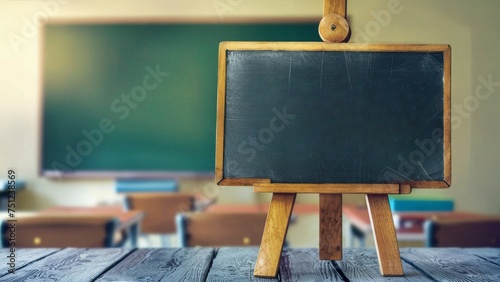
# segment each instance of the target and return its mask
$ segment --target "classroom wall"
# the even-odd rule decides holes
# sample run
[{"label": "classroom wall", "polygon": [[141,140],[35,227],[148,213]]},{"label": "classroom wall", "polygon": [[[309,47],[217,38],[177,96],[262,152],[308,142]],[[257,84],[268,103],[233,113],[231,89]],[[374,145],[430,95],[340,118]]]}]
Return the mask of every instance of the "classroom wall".
[{"label": "classroom wall", "polygon": [[[500,147],[499,113],[495,110],[500,108],[500,57],[498,53],[500,38],[497,28],[500,24],[500,2],[492,0],[473,1],[461,0],[350,0],[348,4],[348,17],[353,31],[351,42],[378,43],[446,43],[452,45],[452,97],[453,101],[452,160],[452,188],[445,190],[426,190],[415,192],[416,196],[429,196],[450,197],[455,199],[457,208],[463,210],[500,214],[498,191],[499,187]],[[50,180],[38,177],[38,149],[40,112],[39,33],[35,27],[49,15],[49,19],[132,18],[203,17],[222,22],[226,20],[243,17],[268,17],[278,18],[301,17],[320,17],[322,12],[322,0],[195,0],[100,1],[90,0],[12,1],[2,0],[0,4],[0,80],[2,100],[0,104],[0,172],[6,175],[8,168],[15,168],[20,178],[28,182],[27,190],[18,195],[18,208],[33,210],[53,205],[91,205],[116,199],[112,179],[98,180]],[[252,188],[218,188],[210,181],[182,181],[183,190],[195,190],[207,196],[218,196],[220,202],[247,202],[267,200],[268,196],[252,194]],[[316,196],[301,196],[298,201],[316,201]],[[362,196],[349,196],[346,200],[362,202]]]}]

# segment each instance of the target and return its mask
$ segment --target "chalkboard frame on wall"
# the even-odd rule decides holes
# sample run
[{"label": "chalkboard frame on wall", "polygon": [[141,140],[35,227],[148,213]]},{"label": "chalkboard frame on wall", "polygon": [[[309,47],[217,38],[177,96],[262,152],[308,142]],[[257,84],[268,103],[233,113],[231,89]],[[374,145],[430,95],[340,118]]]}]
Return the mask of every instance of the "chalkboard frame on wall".
[{"label": "chalkboard frame on wall", "polygon": [[[360,193],[364,194],[376,191],[380,193],[402,193],[400,187],[408,186],[414,188],[448,188],[451,184],[451,62],[451,49],[449,45],[434,44],[430,45],[418,45],[414,44],[406,45],[361,44],[351,43],[345,44],[309,42],[305,43],[289,42],[221,42],[219,49],[219,67],[217,113],[216,154],[216,167],[215,174],[217,184],[224,186],[253,186],[256,192],[306,192],[316,193],[322,189],[330,189],[336,193]],[[287,181],[282,178],[277,182],[273,181],[272,177],[263,176],[262,170],[259,175],[253,175],[242,173],[241,164],[246,162],[230,157],[240,154],[239,158],[247,157],[238,152],[238,146],[234,146],[229,150],[225,150],[229,137],[235,139],[234,132],[226,132],[226,124],[228,119],[240,118],[234,114],[228,117],[227,110],[231,114],[238,111],[238,107],[242,108],[249,105],[244,104],[233,107],[234,102],[239,100],[234,98],[230,106],[226,95],[238,95],[234,93],[228,93],[228,77],[236,77],[228,72],[228,54],[245,56],[247,51],[267,53],[270,66],[273,62],[273,53],[286,52],[340,52],[426,54],[440,54],[443,62],[439,67],[442,75],[442,95],[442,109],[438,109],[442,114],[440,128],[440,135],[442,139],[442,163],[441,176],[437,178],[421,179],[405,179],[363,182],[321,182],[305,182]],[[234,122],[231,130],[245,126],[244,122]],[[261,106],[265,104],[263,97],[258,97],[259,93],[251,92],[262,101],[255,103]],[[247,136],[236,136],[237,140],[235,144],[241,144]],[[271,167],[267,164],[253,162],[256,166]],[[245,80],[241,79],[237,82],[247,85]],[[240,71],[249,66],[243,66],[237,69]],[[441,80],[437,75],[434,80]],[[254,130],[257,135],[259,127]],[[264,69],[257,69],[253,72],[257,72]],[[247,98],[247,102],[253,98]],[[233,87],[232,91],[238,87]]]},{"label": "chalkboard frame on wall", "polygon": [[[89,19],[69,20],[59,19],[51,20],[41,28],[41,83],[40,87],[41,97],[40,120],[39,161],[38,171],[40,176],[52,178],[150,178],[213,177],[215,164],[215,120],[217,81],[217,58],[218,44],[225,40],[293,40],[315,41],[320,39],[317,33],[317,18],[306,18],[302,17],[281,19],[251,18],[218,20],[211,18],[177,18]],[[108,109],[99,113],[99,118],[110,118],[103,121],[97,120],[83,126],[76,123],[74,131],[68,123],[63,126],[58,122],[67,123],[71,120],[79,122],[85,119],[71,116],[74,112],[70,108],[48,105],[47,100],[51,95],[45,87],[48,76],[46,70],[48,62],[44,52],[48,52],[47,39],[47,28],[54,27],[102,27],[125,26],[133,28],[152,28],[161,30],[166,25],[177,29],[176,34],[184,36],[183,40],[190,38],[189,45],[204,49],[204,53],[210,52],[208,60],[206,54],[191,57],[190,62],[197,60],[206,68],[210,68],[210,87],[205,84],[201,88],[213,98],[203,110],[211,112],[205,120],[210,119],[211,123],[206,129],[211,132],[208,137],[210,157],[204,157],[204,163],[210,163],[201,168],[187,164],[186,168],[175,169],[148,164],[148,158],[140,158],[137,166],[124,165],[133,162],[133,157],[124,159],[121,157],[115,161],[115,165],[100,165],[99,160],[95,159],[97,149],[103,148],[111,135],[116,135],[116,130],[111,134],[105,133],[121,123],[116,113]],[[86,155],[89,150],[85,146],[94,139],[87,137],[100,128],[106,138],[98,147],[92,143],[92,154]],[[122,46],[139,45],[143,42],[128,36],[110,34],[109,39],[120,38],[126,43]],[[136,81],[125,81],[125,84],[140,83],[143,76],[149,73],[144,67],[135,75]],[[180,75],[176,71],[159,69],[172,72],[166,79],[171,81],[177,77],[187,81],[190,75]],[[165,37],[157,36],[148,41],[149,46],[157,46]],[[60,75],[49,78],[59,84],[64,83],[65,78]],[[67,32],[85,43],[85,37],[76,32]],[[64,109],[65,115],[61,116],[53,109]],[[84,58],[76,53],[68,60]],[[123,91],[131,91],[135,85],[128,85]],[[124,144],[120,144],[122,151],[129,152]],[[86,51],[83,47],[77,45],[76,51]],[[66,91],[66,104],[72,91]],[[156,63],[150,65],[153,72],[156,67]],[[106,105],[111,105],[112,100],[102,103]],[[122,91],[113,91],[119,97]],[[79,149],[83,154],[77,151],[79,144],[84,147]],[[161,143],[162,138],[156,138],[157,143]],[[210,48],[206,48],[207,42],[211,42]],[[135,108],[130,115],[138,113]],[[63,76],[71,71],[61,72]],[[114,74],[110,79],[118,79]],[[61,53],[57,59],[64,58]],[[111,58],[117,61],[113,53]],[[81,133],[84,128],[87,134]],[[75,98],[72,102],[79,103]],[[148,54],[147,50],[141,54]],[[201,78],[207,80],[206,75]],[[189,51],[183,48],[184,53]],[[176,58],[183,59],[182,55]],[[164,47],[163,52],[168,53]],[[80,163],[79,158],[84,159]]]}]

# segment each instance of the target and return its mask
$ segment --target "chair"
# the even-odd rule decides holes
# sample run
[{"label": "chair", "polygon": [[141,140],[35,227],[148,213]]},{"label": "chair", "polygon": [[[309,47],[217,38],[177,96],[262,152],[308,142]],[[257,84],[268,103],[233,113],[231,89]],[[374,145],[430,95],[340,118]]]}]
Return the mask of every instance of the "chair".
[{"label": "chair", "polygon": [[32,217],[18,218],[13,227],[9,221],[2,221],[1,225],[2,243],[3,247],[10,247],[9,238],[15,237],[15,247],[30,248],[58,248],[71,247],[86,248],[109,247],[121,247],[126,240],[126,236],[118,231],[119,222],[116,218],[99,216],[45,216],[41,215]]},{"label": "chair", "polygon": [[263,232],[267,215],[266,212],[235,213],[217,212],[198,212],[196,213],[179,213],[176,218],[178,234],[181,247],[208,246],[258,246],[261,242]]},{"label": "chair", "polygon": [[[129,210],[140,210],[144,212],[144,217],[141,223],[141,234],[176,234],[175,215],[179,212],[188,211],[192,211],[194,206],[194,195],[186,193],[132,193],[126,195],[126,205]],[[162,240],[162,246],[169,246],[167,238],[163,235]]]},{"label": "chair", "polygon": [[496,217],[490,218],[473,219],[451,220],[429,220],[424,223],[424,227],[426,238],[426,246],[431,247],[500,247],[500,218]]}]

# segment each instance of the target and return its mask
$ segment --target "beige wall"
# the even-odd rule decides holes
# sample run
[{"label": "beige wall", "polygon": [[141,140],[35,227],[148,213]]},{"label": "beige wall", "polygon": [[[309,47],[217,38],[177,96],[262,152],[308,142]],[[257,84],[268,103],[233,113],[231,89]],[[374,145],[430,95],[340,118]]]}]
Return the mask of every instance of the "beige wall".
[{"label": "beige wall", "polygon": [[[442,196],[454,198],[458,209],[500,214],[499,186],[500,148],[499,113],[495,110],[500,108],[500,86],[481,89],[483,95],[493,93],[481,101],[473,96],[476,89],[481,83],[478,77],[500,81],[500,57],[498,53],[500,42],[499,30],[500,1],[430,0],[350,0],[348,4],[348,14],[353,31],[352,42],[379,43],[446,43],[452,45],[452,100],[456,108],[465,107],[461,114],[454,114],[452,136],[453,175],[452,188],[448,190],[427,190],[414,192],[418,195]],[[39,34],[26,29],[26,21],[33,22],[33,17],[42,16],[50,12],[50,18],[89,18],[199,17],[209,17],[222,22],[229,19],[244,16],[269,17],[321,17],[322,0],[199,0],[99,1],[81,0],[47,1],[11,1],[1,0],[0,5],[0,80],[2,100],[0,104],[0,173],[6,174],[7,168],[13,167],[18,171],[19,177],[28,181],[28,189],[21,194],[18,201],[22,209],[39,209],[55,204],[78,205],[92,205],[115,197],[112,179],[102,180],[73,180],[57,181],[44,179],[37,176],[40,99],[38,88],[40,78],[38,50],[39,46]],[[254,195],[250,188],[217,188],[210,182],[191,181],[183,182],[185,190],[194,189],[213,195],[219,195],[221,202],[246,202],[267,198]],[[301,197],[305,201],[316,201],[316,196]],[[17,46],[10,41],[16,36],[20,40]],[[361,201],[361,197],[351,197],[347,199]]]}]

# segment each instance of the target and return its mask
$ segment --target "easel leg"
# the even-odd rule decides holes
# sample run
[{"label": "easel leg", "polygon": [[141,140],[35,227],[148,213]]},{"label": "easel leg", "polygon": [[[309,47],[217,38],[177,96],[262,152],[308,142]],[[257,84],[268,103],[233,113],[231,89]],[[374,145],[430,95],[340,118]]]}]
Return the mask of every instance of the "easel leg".
[{"label": "easel leg", "polygon": [[379,263],[380,271],[383,276],[403,276],[403,272],[399,249],[394,225],[387,194],[368,194],[366,196],[367,204],[374,236]]},{"label": "easel leg", "polygon": [[320,194],[320,239],[319,254],[320,260],[342,260],[342,194]]},{"label": "easel leg", "polygon": [[281,254],[288,227],[290,216],[295,202],[296,194],[273,193],[271,204],[269,209],[257,259],[254,270],[254,276],[271,278],[272,277],[276,277],[281,257]]}]

